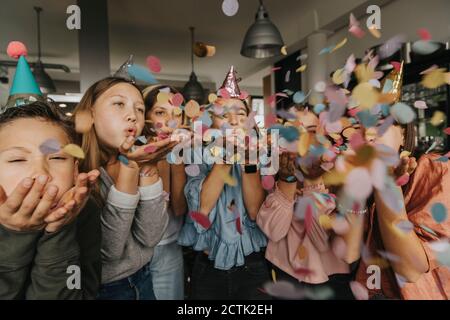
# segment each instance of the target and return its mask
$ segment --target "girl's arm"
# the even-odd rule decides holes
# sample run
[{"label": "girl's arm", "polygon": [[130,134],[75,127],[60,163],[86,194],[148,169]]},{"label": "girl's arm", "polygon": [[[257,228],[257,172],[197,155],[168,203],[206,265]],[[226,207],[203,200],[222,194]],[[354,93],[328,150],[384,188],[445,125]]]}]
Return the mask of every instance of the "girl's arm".
[{"label": "girl's arm", "polygon": [[177,165],[173,163],[170,167],[170,177],[171,185],[170,183],[171,206],[173,211],[176,216],[184,215],[187,211],[187,204],[186,199],[184,193],[184,188],[186,184],[186,177],[185,168],[184,164]]},{"label": "girl's arm", "polygon": [[215,207],[218,200],[223,190],[225,183],[223,176],[230,173],[232,166],[228,164],[214,164],[213,168],[204,181],[200,192],[200,197],[199,212],[207,216],[210,214],[211,210]]},{"label": "girl's arm", "polygon": [[245,173],[244,168],[242,171],[242,188],[244,204],[251,219],[256,220],[258,212],[265,199],[265,192],[262,186],[261,182],[261,178],[259,170],[255,173]]},{"label": "girl's arm", "polygon": [[[394,271],[404,277],[408,282],[416,282],[422,274],[427,272],[429,268],[428,260],[420,239],[415,232],[404,233],[395,231],[394,224],[400,220],[408,221],[408,216],[403,205],[401,212],[393,212],[384,202],[380,193],[376,190],[374,194],[377,213],[378,222],[383,243],[387,251],[399,257],[398,261],[390,261]],[[402,189],[396,185],[394,191],[403,198]]]}]

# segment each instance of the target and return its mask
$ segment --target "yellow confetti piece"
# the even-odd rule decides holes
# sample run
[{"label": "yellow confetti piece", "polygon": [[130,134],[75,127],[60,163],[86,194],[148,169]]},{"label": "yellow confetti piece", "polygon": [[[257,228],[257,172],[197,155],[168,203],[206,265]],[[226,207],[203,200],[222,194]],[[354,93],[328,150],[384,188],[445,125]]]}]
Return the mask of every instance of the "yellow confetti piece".
[{"label": "yellow confetti piece", "polygon": [[343,84],[345,80],[345,76],[344,69],[338,69],[333,73],[333,77],[332,78],[333,82],[337,85],[339,85]]},{"label": "yellow confetti piece", "polygon": [[320,215],[319,218],[319,223],[323,228],[327,230],[332,228],[332,222],[329,216],[327,215]]},{"label": "yellow confetti piece", "polygon": [[237,184],[237,180],[233,177],[231,176],[226,172],[222,170],[218,171],[220,172],[221,177],[225,183],[231,186],[236,186]]},{"label": "yellow confetti piece", "polygon": [[297,67],[296,72],[304,72],[306,70],[307,66],[305,63],[304,65],[301,65],[298,69]]},{"label": "yellow confetti piece", "polygon": [[406,151],[402,151],[400,154],[400,158],[402,158],[409,157],[411,154],[411,152],[404,150]]},{"label": "yellow confetti piece", "polygon": [[275,282],[277,281],[276,277],[276,273],[274,269],[271,270],[272,281]]},{"label": "yellow confetti piece", "polygon": [[287,54],[287,47],[285,46],[283,46],[280,51],[281,51],[281,54],[286,56]]},{"label": "yellow confetti piece", "polygon": [[339,172],[335,170],[331,170],[333,171],[326,172],[323,176],[324,183],[327,185],[339,185],[344,183],[345,181],[346,175],[343,173]]},{"label": "yellow confetti piece", "polygon": [[355,156],[349,157],[349,161],[356,165],[357,166],[361,166],[365,165],[369,162],[374,158],[375,158],[377,154],[375,149],[371,146],[368,145],[364,145],[358,149]]},{"label": "yellow confetti piece", "polygon": [[301,155],[299,156],[304,156],[307,154],[310,144],[310,135],[307,133],[302,133],[300,136],[300,138],[298,144],[298,153]]},{"label": "yellow confetti piece", "polygon": [[163,104],[164,104],[168,103],[170,98],[169,93],[161,91],[157,94],[157,99],[158,103]]},{"label": "yellow confetti piece", "polygon": [[380,267],[381,269],[385,269],[389,267],[390,266],[389,262],[384,259],[383,259],[379,257],[375,258],[372,258],[365,261],[366,265],[376,265]]},{"label": "yellow confetti piece", "polygon": [[173,114],[176,116],[180,115],[182,113],[182,109],[179,107],[175,107],[173,110]]},{"label": "yellow confetti piece", "polygon": [[381,34],[379,30],[375,26],[371,26],[369,29],[369,31],[373,37],[377,38],[377,39],[381,38]]},{"label": "yellow confetti piece", "polygon": [[210,104],[211,102],[211,104],[215,102],[217,99],[218,98],[216,94],[212,93],[210,95],[209,93],[208,100]]},{"label": "yellow confetti piece", "polygon": [[300,245],[297,251],[298,258],[301,260],[305,259],[308,255],[308,252],[306,247],[302,245]]},{"label": "yellow confetti piece", "polygon": [[447,77],[446,73],[444,73],[445,69],[441,68],[440,69],[436,69],[431,71],[430,72],[425,74],[422,80],[422,85],[427,88],[431,89],[435,89],[445,84],[447,79]]},{"label": "yellow confetti piece", "polygon": [[200,107],[198,103],[194,100],[189,100],[185,107],[185,112],[187,117],[192,118],[199,116],[200,111]]},{"label": "yellow confetti piece", "polygon": [[430,118],[430,123],[434,126],[438,126],[442,124],[445,120],[446,116],[442,111],[436,111],[433,115],[431,119]]},{"label": "yellow confetti piece", "polygon": [[341,42],[336,45],[331,51],[331,53],[332,53],[343,47],[347,42],[349,40],[346,38],[344,38]]},{"label": "yellow confetti piece", "polygon": [[355,73],[359,83],[364,83],[368,82],[372,79],[374,78],[374,71],[372,68],[365,64],[359,64],[355,69]]},{"label": "yellow confetti piece", "polygon": [[82,159],[86,158],[85,157],[83,150],[77,145],[73,144],[67,144],[62,150],[66,153],[76,158]]},{"label": "yellow confetti piece", "polygon": [[[222,152],[222,148],[217,146],[215,146],[210,149],[211,156],[212,155],[214,157],[218,157],[220,156]],[[210,141],[212,137],[210,136],[209,142]]]},{"label": "yellow confetti piece", "polygon": [[365,133],[365,137],[366,141],[373,141],[378,135],[377,129],[373,127],[366,129]]},{"label": "yellow confetti piece", "polygon": [[377,104],[379,96],[380,96],[379,92],[369,83],[367,82],[366,82],[358,84],[353,90],[352,95],[352,97],[359,103],[359,107],[363,109],[372,109],[373,106]]}]

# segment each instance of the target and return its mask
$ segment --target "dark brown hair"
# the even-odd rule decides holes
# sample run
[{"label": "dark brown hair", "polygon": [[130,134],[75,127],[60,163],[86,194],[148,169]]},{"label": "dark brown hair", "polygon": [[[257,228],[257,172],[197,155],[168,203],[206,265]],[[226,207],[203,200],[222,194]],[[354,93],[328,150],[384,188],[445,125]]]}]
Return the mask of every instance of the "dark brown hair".
[{"label": "dark brown hair", "polygon": [[77,135],[71,122],[67,120],[58,110],[55,106],[44,102],[37,101],[29,104],[23,105],[16,107],[10,107],[0,114],[0,129],[7,124],[15,121],[19,119],[39,119],[53,124],[61,128],[66,134],[70,143],[77,143]]}]

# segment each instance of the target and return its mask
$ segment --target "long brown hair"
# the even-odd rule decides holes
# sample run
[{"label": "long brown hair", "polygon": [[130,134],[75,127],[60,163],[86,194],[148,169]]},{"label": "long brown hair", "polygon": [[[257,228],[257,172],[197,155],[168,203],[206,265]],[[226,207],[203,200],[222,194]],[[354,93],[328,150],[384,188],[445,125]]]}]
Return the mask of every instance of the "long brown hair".
[{"label": "long brown hair", "polygon": [[[106,165],[108,161],[117,151],[109,148],[99,142],[94,125],[92,125],[89,131],[81,134],[81,146],[86,156],[79,164],[80,172],[88,172],[94,169],[98,169]],[[74,111],[73,119],[77,119],[77,114],[81,112],[88,112],[92,116],[93,107],[100,96],[109,89],[114,86],[121,83],[126,83],[132,85],[141,93],[140,88],[128,80],[123,78],[113,77],[108,77],[98,81],[89,87]],[[93,191],[94,199],[101,199],[98,186]]]}]

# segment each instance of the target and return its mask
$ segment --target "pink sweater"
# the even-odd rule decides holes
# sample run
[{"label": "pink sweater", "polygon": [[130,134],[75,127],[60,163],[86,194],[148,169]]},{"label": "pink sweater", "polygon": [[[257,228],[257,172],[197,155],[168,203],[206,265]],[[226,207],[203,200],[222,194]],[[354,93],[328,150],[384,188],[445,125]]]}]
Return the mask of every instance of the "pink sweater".
[{"label": "pink sweater", "polygon": [[[294,214],[294,207],[295,201],[289,200],[277,187],[275,191],[267,197],[259,212],[257,219],[257,223],[269,239],[268,245],[266,251],[266,257],[271,263],[300,281],[314,284],[326,282],[329,275],[336,274],[345,274],[349,273],[349,267],[346,262],[336,257],[331,248],[331,242],[333,233],[324,229],[319,223],[319,219],[320,215],[324,214],[328,215],[332,214],[335,208],[335,204],[328,202],[326,206],[316,205],[317,209],[313,216],[311,225],[305,233],[305,225],[304,220],[299,220]],[[310,193],[303,196],[315,198]],[[299,248],[302,248],[303,254],[299,255]]]}]

